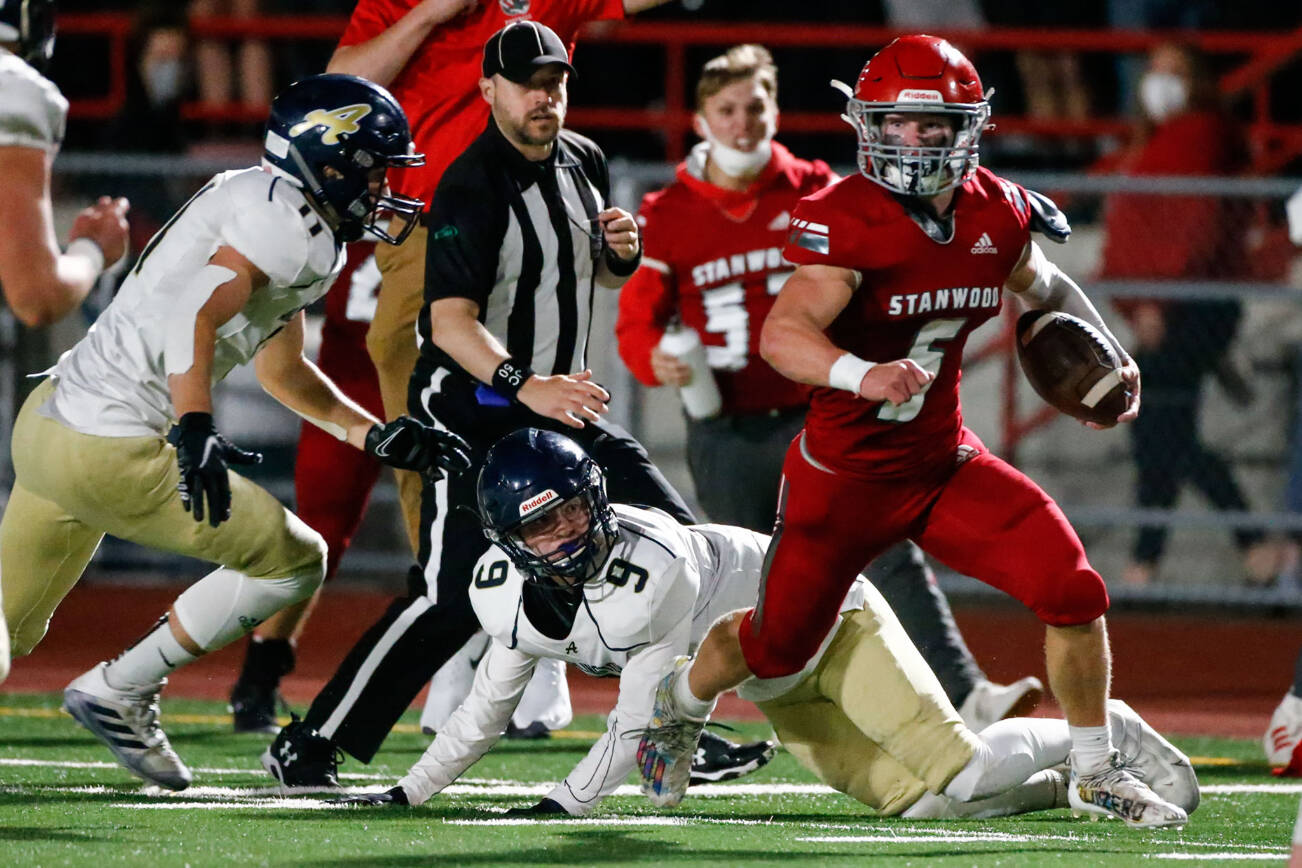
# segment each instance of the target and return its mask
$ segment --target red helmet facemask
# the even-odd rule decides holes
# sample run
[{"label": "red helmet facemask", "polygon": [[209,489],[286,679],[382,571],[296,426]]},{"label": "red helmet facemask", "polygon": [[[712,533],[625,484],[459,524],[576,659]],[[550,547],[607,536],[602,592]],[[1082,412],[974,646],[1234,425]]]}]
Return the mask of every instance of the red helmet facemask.
[{"label": "red helmet facemask", "polygon": [[[991,111],[977,72],[969,60],[946,40],[928,35],[912,35],[897,38],[872,57],[862,70],[853,91],[841,84],[849,98],[845,117],[855,129],[859,141],[858,164],[862,175],[894,192],[906,195],[933,196],[960,186],[978,167],[979,141]],[[941,146],[905,145],[885,142],[882,132],[882,119],[889,113],[914,113],[941,114],[951,118],[954,132],[951,143]]]}]

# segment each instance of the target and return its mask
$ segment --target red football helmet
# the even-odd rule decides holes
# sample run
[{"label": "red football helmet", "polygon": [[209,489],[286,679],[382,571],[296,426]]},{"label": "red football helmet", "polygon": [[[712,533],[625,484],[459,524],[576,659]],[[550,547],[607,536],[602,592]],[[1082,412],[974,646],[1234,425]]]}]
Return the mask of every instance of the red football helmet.
[{"label": "red football helmet", "polygon": [[[899,37],[877,52],[862,69],[847,107],[847,118],[855,129],[859,140],[858,164],[862,175],[894,192],[909,195],[933,196],[961,185],[977,168],[980,138],[991,112],[976,69],[968,59],[944,38],[920,34]],[[954,136],[951,145],[936,147],[906,146],[884,142],[880,122],[886,113],[922,113],[954,115]]]}]

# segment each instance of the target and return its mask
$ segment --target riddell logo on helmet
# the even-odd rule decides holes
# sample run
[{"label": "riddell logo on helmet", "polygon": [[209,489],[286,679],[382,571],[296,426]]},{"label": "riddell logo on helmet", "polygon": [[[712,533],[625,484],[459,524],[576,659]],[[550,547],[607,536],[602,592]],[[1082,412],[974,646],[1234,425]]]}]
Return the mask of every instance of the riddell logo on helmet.
[{"label": "riddell logo on helmet", "polygon": [[557,493],[553,490],[549,489],[521,504],[518,514],[522,517],[558,498]]},{"label": "riddell logo on helmet", "polygon": [[944,103],[943,95],[938,91],[934,90],[914,89],[903,89],[899,93],[896,101],[901,102]]}]

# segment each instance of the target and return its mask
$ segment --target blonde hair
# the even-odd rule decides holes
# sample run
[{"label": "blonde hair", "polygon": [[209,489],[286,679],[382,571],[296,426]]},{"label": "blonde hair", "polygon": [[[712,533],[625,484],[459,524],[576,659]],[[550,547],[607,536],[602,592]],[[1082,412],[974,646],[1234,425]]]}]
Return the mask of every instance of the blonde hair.
[{"label": "blonde hair", "polygon": [[698,111],[703,109],[706,100],[733,83],[755,77],[773,100],[777,100],[777,68],[769,51],[761,45],[751,44],[741,44],[733,47],[723,54],[711,59],[704,65],[696,87],[696,106]]}]

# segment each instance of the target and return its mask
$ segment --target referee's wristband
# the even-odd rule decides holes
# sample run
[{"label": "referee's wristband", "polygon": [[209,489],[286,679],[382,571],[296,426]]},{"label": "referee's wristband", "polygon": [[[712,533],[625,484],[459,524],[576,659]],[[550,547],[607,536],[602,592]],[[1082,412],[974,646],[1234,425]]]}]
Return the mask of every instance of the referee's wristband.
[{"label": "referee's wristband", "polygon": [[611,274],[617,277],[626,277],[632,275],[641,264],[642,252],[640,244],[636,255],[630,260],[625,260],[616,255],[610,247],[605,248],[606,265]]},{"label": "referee's wristband", "polygon": [[856,395],[860,395],[860,388],[863,378],[877,363],[862,359],[848,352],[841,355],[832,365],[829,371],[828,380],[829,386],[845,390]]},{"label": "referee's wristband", "polygon": [[509,357],[495,369],[490,384],[494,391],[503,396],[516,401],[518,393],[529,377],[533,376],[534,372],[527,366]]}]

